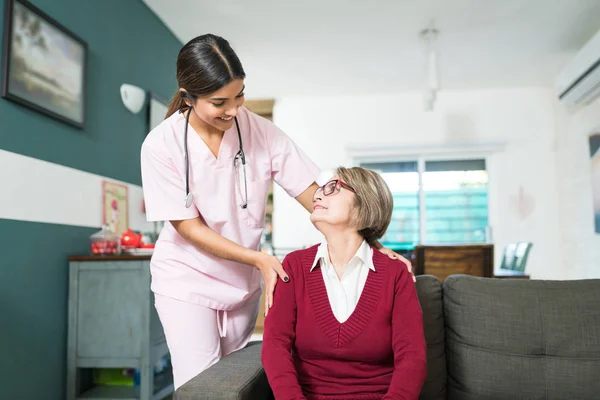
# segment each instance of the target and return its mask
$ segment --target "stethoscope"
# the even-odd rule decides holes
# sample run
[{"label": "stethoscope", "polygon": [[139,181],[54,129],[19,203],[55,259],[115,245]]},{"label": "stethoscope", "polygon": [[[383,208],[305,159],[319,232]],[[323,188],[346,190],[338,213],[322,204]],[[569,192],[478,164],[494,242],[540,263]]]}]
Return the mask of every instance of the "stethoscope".
[{"label": "stethoscope", "polygon": [[[241,206],[244,210],[247,208],[248,197],[247,190],[246,167],[245,168],[246,163],[245,154],[243,148],[243,144],[241,134],[237,117],[233,117],[236,125],[239,142],[239,149],[234,158],[234,168],[236,168],[236,163],[241,160],[243,170],[244,182],[245,200]],[[189,189],[189,173],[190,169],[189,164],[189,158],[187,146],[187,141],[189,120],[192,109],[191,106],[186,117],[186,122],[184,132],[184,147],[186,170],[186,186],[185,207],[188,208],[192,205],[194,196]]]}]

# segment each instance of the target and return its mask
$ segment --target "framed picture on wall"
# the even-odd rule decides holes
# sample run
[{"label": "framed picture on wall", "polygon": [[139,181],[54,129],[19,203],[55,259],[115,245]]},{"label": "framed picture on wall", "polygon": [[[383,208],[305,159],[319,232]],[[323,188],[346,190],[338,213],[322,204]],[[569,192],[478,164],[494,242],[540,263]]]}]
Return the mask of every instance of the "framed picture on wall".
[{"label": "framed picture on wall", "polygon": [[4,19],[2,81],[1,96],[80,129],[85,127],[87,44],[81,39],[26,0],[6,0]]},{"label": "framed picture on wall", "polygon": [[590,144],[592,183],[594,218],[595,232],[600,235],[600,132],[590,136],[589,140]]},{"label": "framed picture on wall", "polygon": [[[165,120],[168,109],[169,103],[164,99],[160,96],[153,92],[149,92],[148,95],[149,99],[148,104],[148,119],[147,134],[158,125]],[[153,225],[154,225],[153,240],[156,241],[159,233],[164,226],[164,220],[159,222],[154,222]]]},{"label": "framed picture on wall", "polygon": [[163,121],[165,120],[168,109],[168,102],[158,95],[156,93],[150,92],[148,98],[149,96],[148,107],[148,126],[147,133],[148,133]]},{"label": "framed picture on wall", "polygon": [[127,231],[129,222],[128,217],[128,212],[129,208],[128,201],[128,187],[122,184],[106,180],[102,182],[103,210],[103,216],[102,225],[108,225],[111,231],[118,234],[121,234]]}]

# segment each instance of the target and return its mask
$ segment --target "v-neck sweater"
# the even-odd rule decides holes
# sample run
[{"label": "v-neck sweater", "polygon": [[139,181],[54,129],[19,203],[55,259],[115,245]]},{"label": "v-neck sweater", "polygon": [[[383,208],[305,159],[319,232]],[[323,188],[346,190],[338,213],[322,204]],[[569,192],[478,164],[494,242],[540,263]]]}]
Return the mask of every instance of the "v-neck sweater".
[{"label": "v-neck sweater", "polygon": [[340,323],[332,312],[319,266],[310,271],[318,246],[290,253],[284,260],[283,266],[290,279],[289,283],[278,282],[275,292],[274,302],[265,321],[265,332],[263,338],[262,361],[276,400],[342,400],[417,399],[427,373],[426,352],[421,309],[412,279],[404,263],[392,259],[378,251],[373,251],[374,271],[370,270],[358,303],[354,311],[345,322]]}]

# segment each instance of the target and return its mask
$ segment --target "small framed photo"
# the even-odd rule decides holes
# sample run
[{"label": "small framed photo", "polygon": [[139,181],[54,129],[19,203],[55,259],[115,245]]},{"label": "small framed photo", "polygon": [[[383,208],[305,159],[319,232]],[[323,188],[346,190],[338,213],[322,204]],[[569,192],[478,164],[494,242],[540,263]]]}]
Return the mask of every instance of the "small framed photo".
[{"label": "small framed photo", "polygon": [[128,217],[128,212],[129,208],[128,203],[128,187],[122,184],[106,180],[102,182],[103,203],[103,216],[102,225],[108,225],[113,233],[121,234],[127,231],[129,222]]},{"label": "small framed photo", "polygon": [[88,44],[26,0],[6,0],[4,27],[2,78],[1,96],[80,129],[85,128],[87,45]]}]

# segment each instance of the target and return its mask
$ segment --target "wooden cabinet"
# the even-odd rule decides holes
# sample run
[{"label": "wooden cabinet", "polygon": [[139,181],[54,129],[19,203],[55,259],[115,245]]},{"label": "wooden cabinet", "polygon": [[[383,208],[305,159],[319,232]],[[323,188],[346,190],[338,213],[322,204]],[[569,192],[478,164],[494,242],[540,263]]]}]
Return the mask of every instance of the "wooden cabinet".
[{"label": "wooden cabinet", "polygon": [[260,302],[259,311],[255,327],[253,334],[261,336],[264,332],[264,328],[265,316],[264,317],[265,309],[265,293],[264,289],[260,300]]},{"label": "wooden cabinet", "polygon": [[[69,258],[68,335],[67,376],[67,400],[84,398],[159,400],[173,393],[172,373],[169,369],[158,375],[154,375],[154,366],[168,351],[163,329],[155,309],[153,295],[150,289],[150,256],[73,257]],[[140,383],[139,387],[125,386],[93,386],[89,372],[94,368],[138,368],[140,372]]]},{"label": "wooden cabinet", "polygon": [[[256,322],[255,328],[253,334],[259,337],[262,337],[264,330],[265,314],[264,316],[265,310],[265,291],[264,288],[260,300],[259,311]],[[285,256],[283,255],[281,256],[277,256],[280,262],[282,262]],[[282,284],[282,282],[278,280],[278,284]]]},{"label": "wooden cabinet", "polygon": [[[253,99],[244,101],[244,106],[253,112],[271,121],[273,118],[274,99]],[[265,221],[265,230],[264,234],[268,247],[272,248],[273,222],[273,181],[271,181],[267,198]],[[263,291],[260,302],[260,306],[255,328],[253,332],[255,335],[262,336],[264,330],[265,294],[263,289]]]},{"label": "wooden cabinet", "polygon": [[453,274],[464,274],[481,277],[492,277],[493,272],[494,254],[494,246],[491,244],[478,244],[474,245],[418,245],[415,249],[415,275],[432,275],[437,277],[443,281],[449,276]]}]

